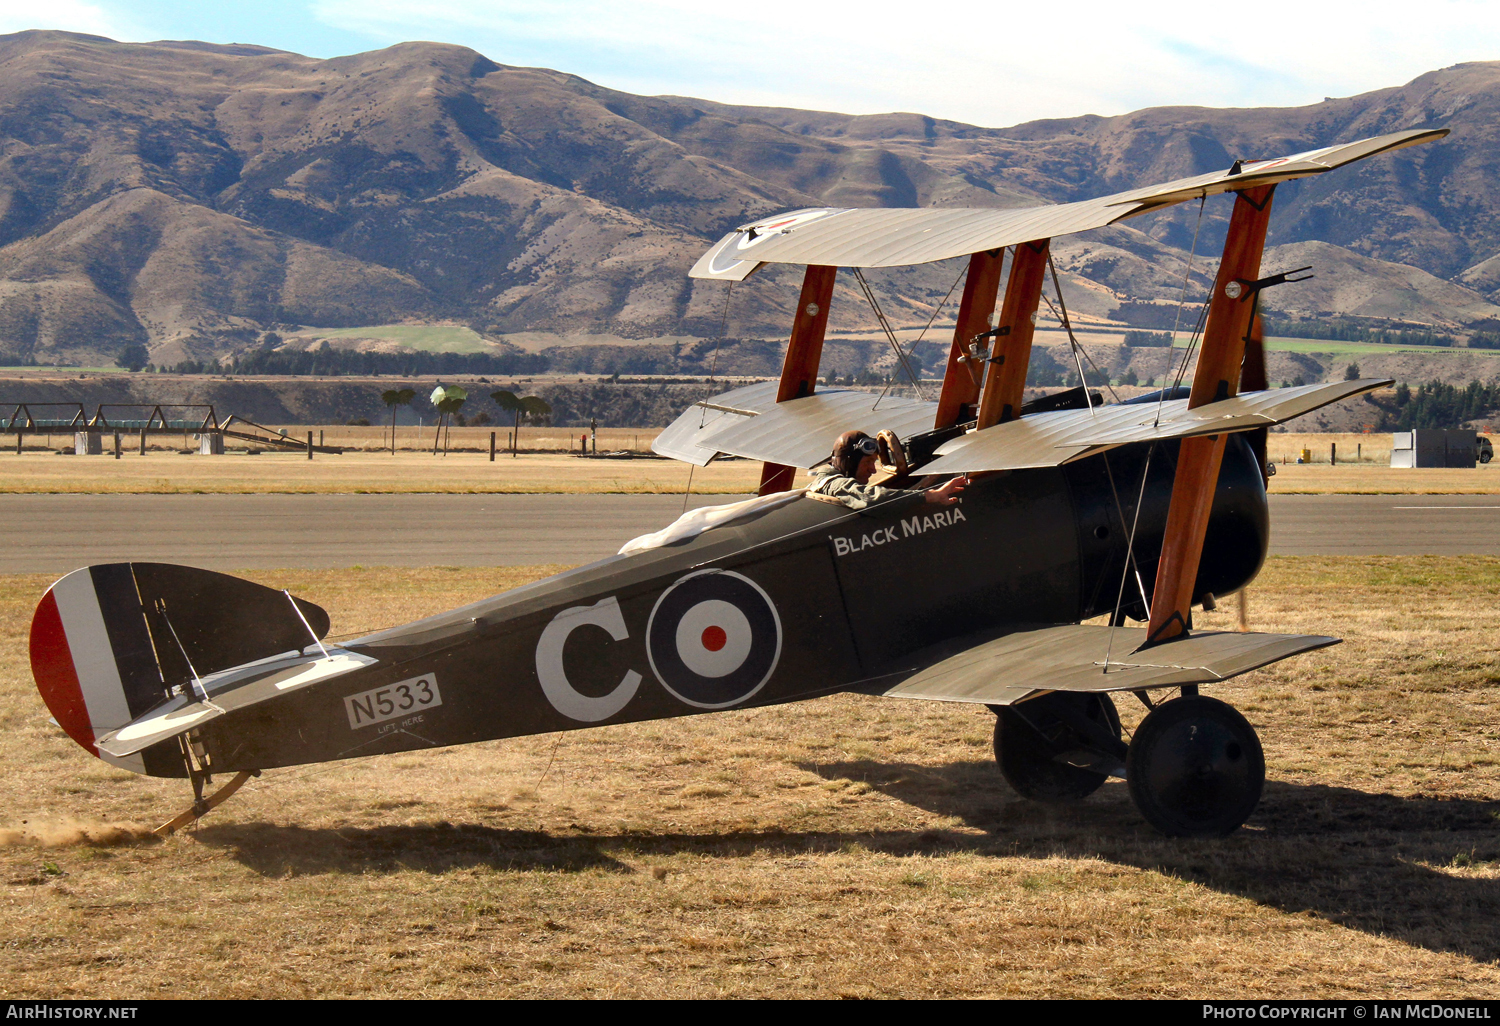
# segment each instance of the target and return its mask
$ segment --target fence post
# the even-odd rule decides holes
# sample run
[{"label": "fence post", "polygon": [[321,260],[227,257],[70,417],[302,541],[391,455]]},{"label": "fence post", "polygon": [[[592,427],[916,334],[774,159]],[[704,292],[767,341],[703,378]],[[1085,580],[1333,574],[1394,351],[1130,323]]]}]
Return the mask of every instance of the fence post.
[{"label": "fence post", "polygon": [[1330,465],[1336,465],[1336,443],[1331,443],[1330,452]]},{"label": "fence post", "polygon": [[147,432],[145,428],[141,428],[140,435],[139,454],[142,456],[146,455],[147,439]]},{"label": "fence post", "polygon": [[490,462],[494,462],[496,455],[496,447],[497,433],[493,430],[490,434],[489,459]]},{"label": "fence post", "polygon": [[310,429],[307,433],[306,452],[307,458],[310,462],[313,458],[313,434]]},{"label": "fence post", "polygon": [[121,458],[121,436],[120,432],[113,432],[113,457],[117,460]]}]

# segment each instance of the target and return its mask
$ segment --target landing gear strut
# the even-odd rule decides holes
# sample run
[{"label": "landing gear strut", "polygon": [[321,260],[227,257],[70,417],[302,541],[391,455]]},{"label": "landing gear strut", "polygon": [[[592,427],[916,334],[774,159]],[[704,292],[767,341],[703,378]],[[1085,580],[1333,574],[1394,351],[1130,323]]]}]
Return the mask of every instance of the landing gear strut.
[{"label": "landing gear strut", "polygon": [[1187,695],[1154,707],[1135,731],[1126,758],[1128,787],[1135,805],[1152,826],[1167,836],[1188,837],[1225,836],[1239,827],[1254,810],[1262,793],[1265,774],[1263,749],[1252,726],[1232,706],[1208,697]]}]

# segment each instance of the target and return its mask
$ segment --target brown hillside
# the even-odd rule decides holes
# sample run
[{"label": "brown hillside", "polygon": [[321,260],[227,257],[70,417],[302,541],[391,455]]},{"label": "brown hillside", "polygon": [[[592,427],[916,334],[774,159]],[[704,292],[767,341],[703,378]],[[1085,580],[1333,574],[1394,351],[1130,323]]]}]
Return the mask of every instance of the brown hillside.
[{"label": "brown hillside", "polygon": [[[750,217],[800,205],[1015,205],[1064,200],[1224,166],[1236,157],[1285,152],[1413,125],[1448,124],[1453,138],[1279,192],[1273,244],[1325,242],[1364,257],[1399,262],[1494,297],[1500,229],[1495,191],[1500,64],[1468,64],[1425,75],[1406,86],[1296,109],[1232,110],[1172,108],[988,129],[907,114],[860,117],[623,94],[556,71],[501,66],[466,48],[417,42],[325,61],[258,47],[175,42],[132,44],[55,31],[0,36],[0,356],[44,361],[99,360],[127,342],[146,341],[158,363],[241,350],[270,328],[442,320],[469,323],[492,337],[523,332],[649,337],[718,335],[724,316],[724,285],[689,282],[684,272],[713,237]],[[1123,298],[1176,299],[1197,209],[1159,215],[1057,245],[1080,314],[1103,316]],[[726,326],[732,337],[776,337],[786,328],[794,274],[763,274],[735,291]],[[871,275],[888,314],[899,323],[922,324],[952,282],[957,266],[931,266]],[[1359,300],[1402,316],[1483,307],[1478,293],[1440,301],[1425,277],[1412,307],[1405,292]],[[875,322],[850,288],[836,297],[836,328],[869,330]],[[1208,205],[1196,262],[1201,284],[1226,204]]]}]

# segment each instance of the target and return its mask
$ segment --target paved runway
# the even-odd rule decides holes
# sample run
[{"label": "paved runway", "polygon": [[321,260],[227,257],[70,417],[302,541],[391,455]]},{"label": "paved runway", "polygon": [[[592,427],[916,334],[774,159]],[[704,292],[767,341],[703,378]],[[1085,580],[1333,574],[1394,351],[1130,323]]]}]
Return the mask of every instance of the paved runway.
[{"label": "paved runway", "polygon": [[[7,542],[0,550],[0,573],[61,573],[91,563],[130,560],[177,562],[223,570],[279,567],[578,564],[614,553],[625,540],[668,524],[682,510],[682,496],[603,495],[0,495]],[[1272,497],[1273,554],[1500,554],[1500,496],[1470,495],[1301,495]],[[734,501],[735,496],[693,496],[692,506]]]}]

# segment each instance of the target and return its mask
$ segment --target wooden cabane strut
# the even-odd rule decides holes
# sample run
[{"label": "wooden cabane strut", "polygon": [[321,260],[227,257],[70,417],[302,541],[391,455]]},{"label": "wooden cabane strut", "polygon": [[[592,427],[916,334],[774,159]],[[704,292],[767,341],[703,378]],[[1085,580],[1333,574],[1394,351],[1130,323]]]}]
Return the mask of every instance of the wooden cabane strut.
[{"label": "wooden cabane strut", "polygon": [[[972,254],[936,414],[935,429],[957,424],[976,406],[978,430],[1017,418],[1022,400],[1034,332],[1034,321],[1045,277],[1050,239],[1017,244],[990,355],[985,361],[982,389],[968,369],[973,363],[972,340],[986,333],[995,307],[1003,259],[1000,249]],[[1238,191],[1187,406],[1191,409],[1238,394],[1241,384],[1263,386],[1263,355],[1253,351],[1247,365],[1245,350],[1259,340],[1252,332],[1253,298],[1264,246],[1274,184]],[[1227,435],[1183,438],[1180,445],[1172,496],[1151,605],[1147,644],[1163,643],[1188,631],[1194,587]],[[810,264],[806,269],[777,394],[777,403],[810,395],[815,391],[837,268]],[[758,494],[790,490],[796,468],[765,462]]]},{"label": "wooden cabane strut", "polygon": [[[806,269],[776,398],[778,403],[813,395],[815,390],[833,290],[838,268],[833,266],[808,265]],[[766,462],[763,466],[758,495],[766,495],[791,489],[797,468]]]},{"label": "wooden cabane strut", "polygon": [[983,361],[975,362],[979,351],[969,352],[971,341],[991,329],[1001,276],[1004,250],[999,249],[971,255],[942,384],[934,426],[938,429],[946,428],[970,419],[977,408],[982,384]]},{"label": "wooden cabane strut", "polygon": [[977,418],[977,430],[1016,419],[1022,404],[1035,326],[1034,321],[1045,277],[1050,240],[1042,239],[1017,245],[995,336],[992,354],[988,361],[986,378]]},{"label": "wooden cabane strut", "polygon": [[[1003,250],[972,253],[933,427],[944,429],[975,415],[981,428],[1016,418],[1022,402],[1037,309],[1045,276],[1050,240],[1044,239],[1017,245],[991,356],[974,364],[968,348],[974,338],[987,332],[994,314],[1002,272]],[[776,398],[777,403],[812,395],[815,390],[838,267],[809,265],[806,269]],[[791,489],[796,470],[792,467],[766,462],[763,467],[758,494],[765,495]],[[979,367],[984,367],[981,389]]]}]

